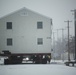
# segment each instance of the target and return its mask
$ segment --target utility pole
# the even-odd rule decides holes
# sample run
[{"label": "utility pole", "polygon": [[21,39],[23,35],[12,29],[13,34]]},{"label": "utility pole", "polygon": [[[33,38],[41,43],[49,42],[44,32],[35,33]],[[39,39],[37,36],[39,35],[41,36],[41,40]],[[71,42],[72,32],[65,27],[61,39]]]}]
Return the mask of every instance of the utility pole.
[{"label": "utility pole", "polygon": [[62,30],[62,42],[64,38],[64,30],[66,29],[61,28],[63,29],[58,29],[61,30]]},{"label": "utility pole", "polygon": [[57,31],[57,41],[59,36],[58,34],[58,31],[63,29],[56,29]]},{"label": "utility pole", "polygon": [[64,29],[62,27],[62,42],[63,48],[62,46],[63,52],[63,62],[64,60]]},{"label": "utility pole", "polygon": [[71,10],[73,13],[74,11],[74,19],[75,31],[75,62],[76,60],[76,9],[75,10]]},{"label": "utility pole", "polygon": [[60,29],[57,29],[57,42],[58,40],[58,30]]},{"label": "utility pole", "polygon": [[62,41],[64,41],[64,29],[62,27]]},{"label": "utility pole", "polygon": [[68,61],[70,61],[70,54],[69,43],[69,23],[73,21],[68,21],[70,20],[66,21],[63,21],[68,23]]},{"label": "utility pole", "polygon": [[53,48],[54,52],[53,53],[54,61],[55,63],[55,32],[53,32]]}]

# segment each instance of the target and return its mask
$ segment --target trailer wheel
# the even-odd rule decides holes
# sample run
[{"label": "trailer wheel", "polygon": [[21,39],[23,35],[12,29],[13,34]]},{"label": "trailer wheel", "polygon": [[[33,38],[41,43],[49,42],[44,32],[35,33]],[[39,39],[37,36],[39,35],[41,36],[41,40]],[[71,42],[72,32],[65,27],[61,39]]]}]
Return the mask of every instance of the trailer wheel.
[{"label": "trailer wheel", "polygon": [[46,59],[42,59],[42,64],[47,64],[47,59],[45,58]]},{"label": "trailer wheel", "polygon": [[5,66],[7,64],[11,64],[10,63],[9,59],[5,59],[4,62]]}]

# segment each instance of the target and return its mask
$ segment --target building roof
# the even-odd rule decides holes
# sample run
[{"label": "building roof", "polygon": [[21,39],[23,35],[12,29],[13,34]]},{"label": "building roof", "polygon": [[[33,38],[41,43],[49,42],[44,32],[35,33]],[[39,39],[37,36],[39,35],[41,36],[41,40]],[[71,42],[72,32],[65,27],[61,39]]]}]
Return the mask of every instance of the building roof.
[{"label": "building roof", "polygon": [[[8,16],[17,12],[21,10],[25,11],[28,10],[37,14],[50,19],[52,18],[46,16],[34,11],[29,9],[25,7],[24,7],[20,9],[11,13],[4,16],[0,18],[1,19]],[[24,14],[26,15],[25,12]]]}]

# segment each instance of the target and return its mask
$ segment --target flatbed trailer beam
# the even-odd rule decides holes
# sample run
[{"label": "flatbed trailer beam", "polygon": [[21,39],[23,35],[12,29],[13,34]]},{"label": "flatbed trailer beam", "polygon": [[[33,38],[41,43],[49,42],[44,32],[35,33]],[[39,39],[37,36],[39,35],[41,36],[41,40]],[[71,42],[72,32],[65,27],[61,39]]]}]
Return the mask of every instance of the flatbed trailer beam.
[{"label": "flatbed trailer beam", "polygon": [[51,53],[12,53],[10,54],[0,54],[0,56],[6,56],[15,55],[19,56],[20,54],[20,56],[29,55],[51,55]]},{"label": "flatbed trailer beam", "polygon": [[[0,54],[0,56],[5,56],[9,58],[7,59],[5,59],[4,62],[6,64],[23,64],[20,62],[22,62],[24,58],[29,58],[28,62],[29,60],[30,62],[30,60],[34,62],[32,63],[36,63],[40,64],[41,63],[46,64],[48,60],[49,64],[50,63],[51,57],[51,53],[13,53],[7,54],[3,53],[5,54]],[[49,59],[49,57],[50,57],[50,58]]]}]

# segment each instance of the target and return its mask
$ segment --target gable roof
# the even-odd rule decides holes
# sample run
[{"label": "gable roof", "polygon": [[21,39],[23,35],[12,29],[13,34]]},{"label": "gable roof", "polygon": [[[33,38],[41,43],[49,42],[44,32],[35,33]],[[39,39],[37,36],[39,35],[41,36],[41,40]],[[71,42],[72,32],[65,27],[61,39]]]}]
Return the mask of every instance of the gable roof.
[{"label": "gable roof", "polygon": [[24,11],[28,10],[37,14],[50,19],[53,20],[51,18],[46,16],[34,11],[29,9],[25,7],[24,7],[20,9],[11,13],[4,16],[0,18],[1,19],[8,16],[13,14],[21,10],[25,10]]}]

